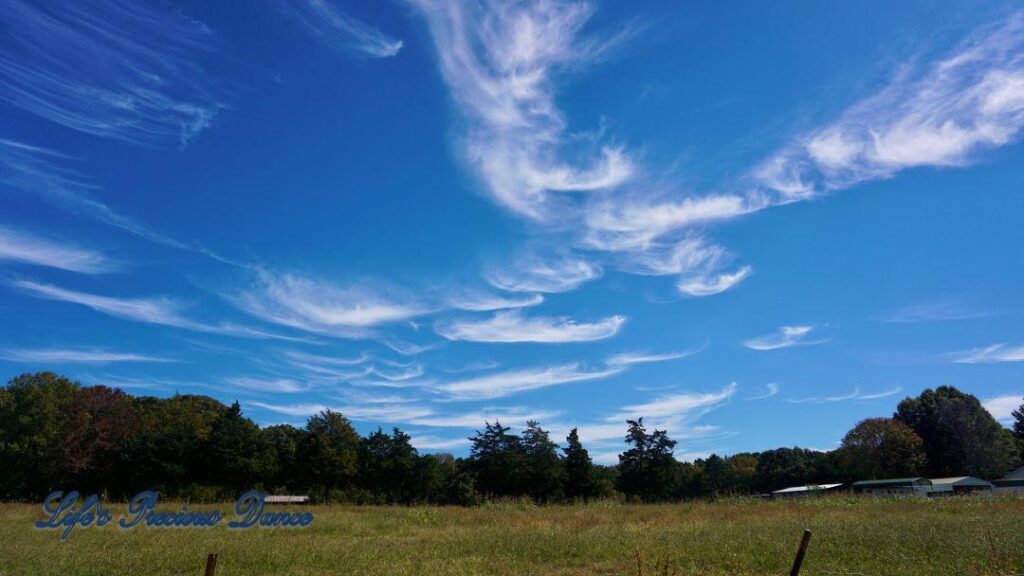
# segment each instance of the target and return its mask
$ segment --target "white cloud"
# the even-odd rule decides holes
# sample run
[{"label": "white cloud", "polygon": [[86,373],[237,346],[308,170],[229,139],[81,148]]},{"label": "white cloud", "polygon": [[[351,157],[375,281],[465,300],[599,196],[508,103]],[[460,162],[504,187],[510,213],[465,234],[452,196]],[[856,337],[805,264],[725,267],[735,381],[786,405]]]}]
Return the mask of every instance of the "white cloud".
[{"label": "white cloud", "polygon": [[1024,12],[1016,12],[1000,24],[981,29],[946,58],[925,67],[909,66],[882,91],[848,109],[836,122],[812,132],[765,163],[759,174],[760,183],[779,194],[782,202],[806,198],[822,191],[847,188],[862,181],[888,178],[905,169],[926,166],[961,166],[967,164],[976,152],[1009,144],[1019,138],[1024,122]]},{"label": "white cloud", "polygon": [[470,445],[470,440],[466,437],[446,438],[430,435],[413,435],[410,441],[414,447],[420,450],[440,450],[460,448]]},{"label": "white cloud", "polygon": [[985,399],[982,403],[986,410],[997,420],[1005,424],[1010,424],[1013,420],[1012,412],[1020,408],[1024,403],[1024,394],[1008,394],[1004,395]]},{"label": "white cloud", "polygon": [[223,263],[241,266],[240,264],[202,247],[182,242],[147,227],[133,219],[112,209],[92,196],[91,192],[99,187],[86,181],[82,175],[67,168],[62,164],[79,159],[56,151],[0,138],[0,183],[29,194],[37,195],[63,210],[76,215],[90,218],[163,246],[200,254]]},{"label": "white cloud", "polygon": [[258,378],[252,377],[240,376],[226,378],[225,381],[234,386],[248,390],[258,392],[287,393],[295,393],[308,391],[310,387],[291,379],[285,378]]},{"label": "white cloud", "polygon": [[449,305],[453,308],[470,311],[492,311],[515,308],[519,308],[536,306],[544,302],[544,297],[540,294],[532,294],[519,297],[510,297],[492,294],[488,294],[476,291],[470,291],[449,299]]},{"label": "white cloud", "polygon": [[0,261],[19,262],[82,273],[95,274],[114,270],[118,267],[101,253],[70,244],[58,242],[0,225]]},{"label": "white cloud", "polygon": [[153,324],[175,327],[188,330],[249,338],[266,339],[297,340],[301,339],[275,334],[246,326],[228,323],[214,324],[206,324],[189,319],[183,315],[185,306],[178,301],[165,297],[139,298],[120,298],[96,295],[62,288],[52,285],[25,280],[14,280],[10,284],[34,297],[78,304],[117,318]]},{"label": "white cloud", "polygon": [[812,332],[814,328],[810,326],[783,326],[775,333],[751,339],[743,342],[743,345],[751,349],[761,351],[768,351],[782,349],[802,345],[809,345],[820,344],[828,341],[827,339],[811,340],[806,339]]},{"label": "white cloud", "polygon": [[654,363],[674,360],[688,357],[696,354],[706,349],[708,345],[706,344],[699,348],[691,350],[687,350],[676,352],[657,354],[653,354],[638,352],[616,354],[611,356],[606,360],[606,364],[610,366],[626,366],[644,363]]},{"label": "white cloud", "polygon": [[372,405],[368,406],[350,405],[329,406],[325,404],[317,403],[276,404],[255,401],[246,403],[248,405],[295,417],[311,416],[328,409],[339,412],[353,420],[405,424],[418,426],[442,428],[470,428],[481,427],[486,422],[524,423],[531,420],[539,421],[558,416],[560,412],[545,410],[533,410],[521,407],[486,407],[467,412],[441,413],[430,407],[405,403],[394,405]]},{"label": "white cloud", "polygon": [[380,58],[395,56],[403,46],[403,42],[387,35],[375,28],[346,14],[337,7],[332,0],[277,0],[275,3],[282,12],[325,45],[341,53],[357,52],[367,56]]},{"label": "white cloud", "polygon": [[174,362],[175,360],[160,357],[130,353],[115,352],[99,349],[41,349],[7,348],[0,355],[5,360],[23,363],[50,364],[94,363],[99,364],[133,362]]},{"label": "white cloud", "polygon": [[748,398],[748,400],[755,400],[766,399],[774,396],[778,394],[780,390],[780,385],[777,383],[769,383],[765,385],[765,392],[761,394],[754,396]]},{"label": "white cloud", "polygon": [[217,45],[212,31],[204,24],[157,3],[127,3],[114,0],[98,0],[87,5],[74,2],[53,6],[22,0],[4,2],[5,33],[0,42],[0,97],[13,105],[67,127],[98,136],[145,145],[157,144],[173,139],[185,144],[208,125],[223,106],[212,93],[215,86],[205,71],[196,64],[201,56],[216,53]]},{"label": "white cloud", "polygon": [[733,382],[717,392],[703,393],[684,393],[661,396],[648,403],[626,406],[616,414],[607,418],[608,421],[624,421],[628,419],[649,418],[655,421],[668,418],[678,418],[682,417],[693,418],[710,410],[731,398],[737,389],[737,384]]},{"label": "white cloud", "polygon": [[989,312],[968,309],[951,302],[940,302],[915,305],[903,308],[884,320],[888,323],[915,323],[935,321],[949,321],[974,319],[993,315]]},{"label": "white cloud", "polygon": [[516,292],[536,292],[557,293],[570,291],[589,281],[599,278],[603,272],[600,266],[582,259],[570,256],[563,256],[546,259],[533,254],[529,254],[512,263],[499,267],[492,267],[485,275],[487,280],[494,286],[504,290]]},{"label": "white cloud", "polygon": [[488,193],[507,208],[526,217],[542,220],[556,214],[558,202],[550,196],[554,192],[578,192],[611,189],[628,179],[633,171],[632,162],[618,146],[602,145],[596,153],[573,146],[566,134],[566,123],[554,100],[553,78],[563,69],[584,65],[604,53],[621,35],[610,38],[582,37],[581,30],[593,12],[587,3],[556,0],[533,3],[513,3],[491,0],[476,3],[446,2],[435,0],[410,0],[428,22],[437,52],[442,75],[467,125],[462,136],[464,157],[484,183]]},{"label": "white cloud", "polygon": [[291,274],[272,274],[266,271],[258,271],[257,280],[252,289],[227,297],[239,308],[252,315],[265,321],[315,333],[345,337],[365,337],[371,333],[370,329],[383,324],[406,320],[425,313],[426,309],[408,298],[399,299],[386,294],[386,290],[364,285],[342,286]]},{"label": "white cloud", "polygon": [[786,399],[787,402],[796,404],[809,403],[819,404],[841,402],[855,400],[872,400],[885,398],[897,395],[903,390],[899,387],[897,387],[877,393],[863,394],[858,386],[851,393],[835,396],[817,397],[813,397],[797,399]]},{"label": "white cloud", "polygon": [[622,368],[608,368],[601,370],[591,370],[578,363],[495,373],[467,379],[433,385],[433,389],[454,400],[481,400],[499,398],[526,391],[539,389],[562,384],[596,380],[606,378],[621,372]]},{"label": "white cloud", "polygon": [[1000,343],[983,348],[977,348],[955,354],[953,361],[957,363],[975,364],[982,363],[1019,362],[1024,360],[1024,346],[1010,345],[1004,343]]},{"label": "white cloud", "polygon": [[612,337],[618,332],[627,319],[622,316],[610,316],[593,323],[580,323],[566,317],[528,317],[517,311],[496,312],[491,318],[484,320],[455,320],[440,324],[437,328],[438,333],[448,339],[478,342],[501,342],[505,343],[520,342],[558,343],[594,341]]},{"label": "white cloud", "polygon": [[744,266],[732,273],[704,274],[693,276],[684,276],[677,282],[676,287],[679,292],[687,296],[700,297],[718,294],[729,290],[750,276],[753,272],[752,266]]}]

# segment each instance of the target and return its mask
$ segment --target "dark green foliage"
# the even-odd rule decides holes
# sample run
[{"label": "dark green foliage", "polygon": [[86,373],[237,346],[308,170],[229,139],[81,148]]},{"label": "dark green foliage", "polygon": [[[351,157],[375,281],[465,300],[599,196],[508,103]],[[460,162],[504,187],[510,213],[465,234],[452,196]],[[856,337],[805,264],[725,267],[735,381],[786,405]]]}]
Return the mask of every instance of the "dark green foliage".
[{"label": "dark green foliage", "polygon": [[298,447],[297,454],[306,487],[325,499],[352,494],[358,469],[358,457],[360,446],[360,438],[348,420],[341,414],[328,409],[310,418],[307,423],[306,432]]},{"label": "dark green foliage", "polygon": [[523,432],[521,442],[526,459],[527,470],[526,485],[527,493],[537,502],[559,501],[563,499],[563,486],[565,475],[565,467],[558,453],[558,445],[550,440],[549,433],[541,428],[537,421],[529,421]]},{"label": "dark green foliage", "polygon": [[925,455],[921,438],[907,425],[897,420],[884,418],[872,418],[860,421],[843,439],[837,457],[843,470],[852,479],[875,479],[909,477],[916,477],[923,473],[925,465]]},{"label": "dark green foliage", "polygon": [[780,448],[759,453],[756,471],[755,487],[760,492],[766,492],[790,486],[835,482],[836,473],[829,454],[808,449],[794,448]]},{"label": "dark green foliage", "polygon": [[577,428],[573,428],[566,439],[568,445],[564,449],[564,464],[565,472],[563,488],[565,497],[572,500],[580,499],[585,501],[597,496],[597,486],[594,467],[588,452],[580,442]]},{"label": "dark green foliage", "polygon": [[665,430],[655,430],[649,434],[643,424],[643,418],[634,421],[629,419],[626,440],[632,447],[619,456],[619,466],[618,489],[626,495],[647,502],[668,500],[678,488],[678,463],[672,455],[677,442],[670,439]]},{"label": "dark green foliage", "polygon": [[929,476],[938,477],[968,475],[984,478],[998,478],[1014,468],[1019,457],[1010,432],[996,421],[973,395],[966,394],[951,386],[941,386],[933,390],[927,389],[918,398],[907,398],[900,402],[894,417],[914,430],[922,440],[927,460],[926,471]]},{"label": "dark green foliage", "polygon": [[474,474],[476,489],[479,493],[487,497],[513,497],[526,495],[529,489],[528,482],[530,474],[528,459],[520,437],[509,432],[511,428],[502,426],[499,421],[494,424],[485,423],[485,429],[471,438],[472,444],[471,455],[467,463],[470,471]]}]

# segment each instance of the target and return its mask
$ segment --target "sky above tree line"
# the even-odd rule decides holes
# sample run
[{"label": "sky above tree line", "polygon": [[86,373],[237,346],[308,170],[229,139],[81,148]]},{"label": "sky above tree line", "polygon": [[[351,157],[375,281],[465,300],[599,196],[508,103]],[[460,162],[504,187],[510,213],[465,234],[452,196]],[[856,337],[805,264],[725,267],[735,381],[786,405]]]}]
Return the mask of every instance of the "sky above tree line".
[{"label": "sky above tree line", "polygon": [[536,419],[558,439],[575,426],[597,462],[615,462],[630,417],[670,431],[681,459],[792,445],[828,450],[861,418],[891,415],[898,400],[947,383],[976,396],[1004,423],[1024,397],[1021,287],[1024,283],[1024,149],[1024,10],[1005,2],[809,4],[520,2],[269,0],[240,6],[205,2],[6,2],[0,21],[0,374],[53,370],[83,381],[159,396],[190,392],[240,402],[247,416],[262,424],[301,423],[326,407],[345,413],[361,432],[397,424],[421,450],[466,453],[469,435],[488,421],[517,426]]}]

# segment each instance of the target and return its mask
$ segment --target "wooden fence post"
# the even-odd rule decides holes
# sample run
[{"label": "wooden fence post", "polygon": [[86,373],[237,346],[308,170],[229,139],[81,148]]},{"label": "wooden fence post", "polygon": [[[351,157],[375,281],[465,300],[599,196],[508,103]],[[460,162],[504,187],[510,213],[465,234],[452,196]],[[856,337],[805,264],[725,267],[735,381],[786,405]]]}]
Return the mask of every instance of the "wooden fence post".
[{"label": "wooden fence post", "polygon": [[215,576],[218,558],[218,553],[210,553],[208,555],[205,572],[205,576]]},{"label": "wooden fence post", "polygon": [[809,529],[805,529],[801,542],[790,573],[790,576],[799,576],[800,569],[811,537],[811,532]]}]

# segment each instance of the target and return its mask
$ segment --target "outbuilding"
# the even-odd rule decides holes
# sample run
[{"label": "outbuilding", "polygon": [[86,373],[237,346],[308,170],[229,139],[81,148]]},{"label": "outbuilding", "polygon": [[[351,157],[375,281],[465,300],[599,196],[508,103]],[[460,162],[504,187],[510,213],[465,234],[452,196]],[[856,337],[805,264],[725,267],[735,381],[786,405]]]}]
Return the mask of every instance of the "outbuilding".
[{"label": "outbuilding", "polygon": [[1024,493],[1024,467],[1022,467],[1003,478],[994,481],[995,487],[994,491],[996,494],[1017,493]]},{"label": "outbuilding", "polygon": [[929,493],[932,496],[948,496],[975,493],[991,494],[995,486],[993,483],[974,477],[964,476],[960,477],[939,478],[931,479],[932,487]]},{"label": "outbuilding", "polygon": [[845,484],[841,483],[836,483],[832,484],[808,485],[790,487],[771,492],[770,498],[792,498],[821,495],[833,493],[843,490]]},{"label": "outbuilding", "polygon": [[894,496],[927,495],[931,488],[931,482],[928,478],[916,477],[903,478],[872,480],[854,482],[851,486],[854,493],[873,496]]}]

